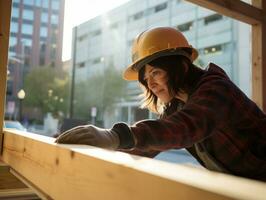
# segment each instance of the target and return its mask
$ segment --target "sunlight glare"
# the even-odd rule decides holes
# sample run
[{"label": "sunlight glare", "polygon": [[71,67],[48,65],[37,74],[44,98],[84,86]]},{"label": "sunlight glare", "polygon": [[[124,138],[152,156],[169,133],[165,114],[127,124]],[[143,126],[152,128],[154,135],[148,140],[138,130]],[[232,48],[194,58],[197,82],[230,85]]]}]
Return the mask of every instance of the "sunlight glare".
[{"label": "sunlight glare", "polygon": [[72,28],[84,22],[88,21],[88,20],[104,13],[129,1],[130,0],[96,0],[98,1],[89,0],[83,1],[85,0],[65,0],[65,9],[64,24],[63,45],[63,51],[62,60],[64,61],[70,59],[71,55],[72,32]]}]

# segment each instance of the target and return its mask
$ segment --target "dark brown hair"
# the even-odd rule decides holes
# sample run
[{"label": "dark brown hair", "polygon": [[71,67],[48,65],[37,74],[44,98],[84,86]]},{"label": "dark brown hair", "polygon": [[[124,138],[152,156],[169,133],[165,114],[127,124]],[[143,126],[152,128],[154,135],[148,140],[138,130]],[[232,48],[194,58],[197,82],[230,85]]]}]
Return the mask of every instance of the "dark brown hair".
[{"label": "dark brown hair", "polygon": [[[197,81],[201,74],[203,74],[203,70],[192,64],[190,60],[183,56],[178,56],[167,56],[161,57],[152,61],[148,64],[155,68],[159,68],[167,72],[168,80],[167,84],[168,90],[172,96],[176,96],[180,91],[187,93],[189,95],[192,91],[196,81]],[[156,113],[161,113],[160,109],[163,105],[159,102],[157,96],[153,94],[151,90],[148,87],[147,83],[144,79],[145,67],[142,67],[139,72],[138,79],[141,84],[144,91],[144,97],[143,101],[142,106]]]}]

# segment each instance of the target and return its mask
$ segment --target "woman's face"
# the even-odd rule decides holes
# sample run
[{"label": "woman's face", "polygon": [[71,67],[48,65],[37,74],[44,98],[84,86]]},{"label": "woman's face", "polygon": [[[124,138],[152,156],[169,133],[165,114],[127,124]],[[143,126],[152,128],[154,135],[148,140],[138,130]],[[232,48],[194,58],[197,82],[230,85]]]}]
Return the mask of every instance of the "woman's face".
[{"label": "woman's face", "polygon": [[167,72],[159,68],[155,68],[148,64],[146,64],[145,67],[144,80],[147,84],[148,87],[152,92],[155,95],[164,103],[166,103],[170,102],[173,97],[170,94],[168,89],[167,84],[168,79]]}]

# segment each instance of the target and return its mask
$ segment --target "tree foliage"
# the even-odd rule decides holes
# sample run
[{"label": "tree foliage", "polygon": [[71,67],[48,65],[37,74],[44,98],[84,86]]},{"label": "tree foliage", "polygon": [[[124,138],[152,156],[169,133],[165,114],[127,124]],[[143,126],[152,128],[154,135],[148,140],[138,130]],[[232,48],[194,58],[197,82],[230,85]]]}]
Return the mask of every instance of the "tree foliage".
[{"label": "tree foliage", "polygon": [[62,114],[66,114],[67,110],[68,103],[69,89],[69,80],[67,74],[61,70],[59,70],[50,66],[42,66],[44,67],[39,67],[35,69],[31,70],[25,79],[25,90],[26,94],[25,103],[26,106],[32,108],[36,107],[40,109],[44,115],[49,111],[55,116],[59,114],[59,112]]},{"label": "tree foliage", "polygon": [[104,112],[113,107],[115,103],[125,96],[126,82],[123,80],[121,74],[123,73],[120,71],[113,68],[115,67],[108,67],[103,72],[93,76],[87,80],[79,83],[75,87],[75,102],[74,106],[75,116],[77,116],[88,119],[90,118],[90,112],[92,107],[96,107],[98,112],[97,113],[98,119],[102,121],[102,116]]}]

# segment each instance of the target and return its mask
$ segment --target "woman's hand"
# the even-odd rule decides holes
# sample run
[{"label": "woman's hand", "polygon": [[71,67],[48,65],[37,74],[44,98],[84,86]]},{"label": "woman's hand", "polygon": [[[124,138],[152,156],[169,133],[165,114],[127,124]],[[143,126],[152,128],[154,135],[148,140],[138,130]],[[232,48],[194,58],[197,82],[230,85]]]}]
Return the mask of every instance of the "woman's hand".
[{"label": "woman's hand", "polygon": [[118,148],[120,142],[119,137],[117,133],[109,129],[104,129],[91,125],[86,125],[82,126],[78,126],[64,132],[56,138],[55,142],[57,143],[70,144],[85,144],[99,147],[108,149],[115,150]]}]

